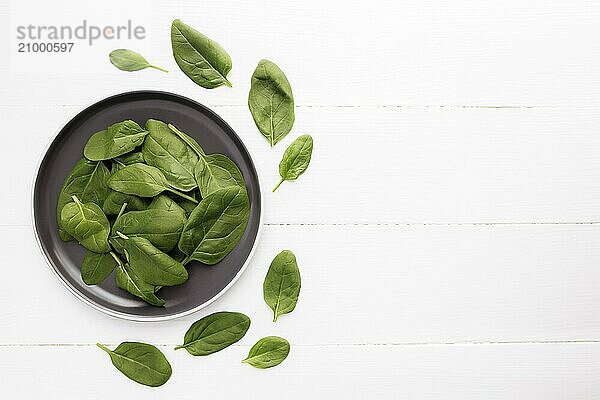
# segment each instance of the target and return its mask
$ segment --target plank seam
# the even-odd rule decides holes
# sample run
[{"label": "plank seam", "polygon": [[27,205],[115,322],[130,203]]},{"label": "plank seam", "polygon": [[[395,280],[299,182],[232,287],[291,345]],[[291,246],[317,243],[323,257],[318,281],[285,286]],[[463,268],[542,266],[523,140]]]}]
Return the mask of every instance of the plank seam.
[{"label": "plank seam", "polygon": [[[345,104],[306,104],[304,105],[295,105],[296,109],[307,108],[321,108],[325,109],[334,108],[347,108],[351,109],[358,108],[368,108],[372,109],[383,108],[412,109],[485,109],[524,109],[547,110],[566,110],[589,109],[596,109],[600,108],[599,106],[563,106],[541,105],[486,105],[434,104]],[[217,108],[247,108],[247,104],[213,104],[207,103],[206,106]],[[33,106],[53,108],[57,107],[84,107],[89,104],[61,104],[57,105],[45,104],[33,104]],[[0,104],[2,108],[19,107],[22,105],[16,104],[5,104]]]},{"label": "plank seam", "polygon": [[[513,341],[462,341],[440,342],[391,342],[387,343],[383,342],[361,343],[319,344],[291,344],[296,347],[397,347],[420,346],[475,346],[498,345],[537,345],[560,344],[600,344],[600,339],[582,339],[580,340],[535,340],[523,341],[519,340]],[[0,344],[0,348],[25,347],[95,347],[97,343],[43,343],[39,344],[19,343],[9,344]],[[180,343],[172,343],[170,344],[152,344],[158,347],[175,347]],[[231,347],[238,347],[245,348],[253,346],[251,345],[233,344]],[[102,343],[107,346],[116,346],[120,343]]]},{"label": "plank seam", "polygon": [[[599,225],[600,221],[584,221],[580,222],[572,221],[560,221],[558,222],[475,222],[453,223],[404,223],[400,222],[396,223],[264,223],[263,226],[276,227],[283,227],[287,226],[298,227],[310,227],[321,226],[326,227],[347,226],[354,227],[391,227],[432,226],[436,227],[485,226],[535,226],[539,225],[544,226],[551,226],[555,225],[559,226],[578,225]],[[0,223],[0,227],[11,228],[31,228],[33,224],[6,224]]]}]

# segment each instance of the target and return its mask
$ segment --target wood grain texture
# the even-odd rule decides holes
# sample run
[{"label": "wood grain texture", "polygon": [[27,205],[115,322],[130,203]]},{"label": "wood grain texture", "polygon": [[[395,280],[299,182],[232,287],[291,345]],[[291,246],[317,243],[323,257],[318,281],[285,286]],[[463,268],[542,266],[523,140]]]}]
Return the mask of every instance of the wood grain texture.
[{"label": "wood grain texture", "polygon": [[[302,107],[298,109],[296,128],[273,150],[255,127],[247,107],[215,107],[217,112],[231,124],[247,146],[256,164],[264,194],[266,224],[305,224],[374,223],[393,224],[416,223],[511,223],[600,222],[600,194],[597,184],[600,180],[600,136],[596,133],[600,122],[600,109],[472,109],[368,107],[354,108],[324,107]],[[19,159],[20,173],[6,175],[6,183],[12,188],[0,197],[0,207],[11,210],[0,219],[0,224],[30,224],[30,204],[21,200],[30,196],[32,180],[46,145],[71,115],[79,111],[80,107],[54,107],[36,106],[32,109],[0,107],[1,112],[6,115],[9,131],[19,131],[20,135],[5,135],[5,146],[27,147],[35,156]],[[307,171],[297,181],[287,182],[274,194],[269,191],[279,181],[278,164],[285,149],[296,137],[309,132],[315,139],[313,158]],[[0,168],[10,171],[17,161],[12,157],[2,157]],[[23,123],[33,111],[45,127]]]},{"label": "wood grain texture", "polygon": [[[590,399],[598,396],[600,365],[599,269],[600,251],[600,134],[600,48],[597,44],[600,3],[587,0],[425,1],[420,0],[364,2],[328,0],[240,2],[235,0],[159,2],[106,0],[102,2],[13,0],[0,2],[0,73],[0,113],[4,122],[3,148],[24,148],[37,155],[22,159],[13,150],[0,157],[4,188],[0,201],[0,233],[3,288],[0,292],[0,375],[8,397],[56,399],[157,398],[212,398],[281,399],[334,398],[353,399]],[[31,183],[44,148],[69,117],[94,101],[120,92],[142,89],[166,90],[190,97],[214,109],[238,132],[255,160],[263,188],[271,188],[278,180],[277,165],[286,146],[299,135],[309,132],[315,139],[314,157],[306,174],[265,197],[265,229],[254,260],[237,284],[215,304],[190,317],[165,323],[131,323],[107,317],[75,300],[50,272],[35,244],[30,215]],[[295,128],[273,151],[255,127],[246,104],[252,71],[261,57],[273,60],[284,70],[292,85],[297,106]],[[233,56],[232,89],[202,90],[178,70],[170,53],[169,26],[178,17],[219,42]],[[94,25],[143,24],[147,40],[77,42],[73,55],[17,54],[16,25],[80,25],[83,19]],[[98,341],[115,344],[125,340],[140,340],[160,345],[173,365],[173,379],[159,390],[141,387],[118,374],[104,354],[92,345]],[[244,311],[254,321],[246,338],[217,355],[200,359],[171,350],[194,320],[218,310]],[[285,247],[297,254],[304,282],[297,309],[274,324],[262,297],[261,284],[272,257]],[[258,338],[276,334],[291,340],[293,353],[280,367],[261,372],[239,362]],[[132,48],[171,72],[146,71],[127,73],[116,70],[108,61],[108,52],[118,47]]]},{"label": "wood grain texture", "polygon": [[[206,357],[194,357],[167,347],[160,347],[173,366],[173,377],[161,388],[147,388],[130,381],[116,370],[103,352],[94,346],[48,347],[0,347],[0,372],[3,377],[3,392],[18,394],[20,398],[38,398],[62,400],[66,397],[77,399],[135,398],[154,399],[174,398],[184,400],[202,398],[221,399],[241,398],[253,400],[305,399],[309,398],[378,399],[410,398],[428,400],[530,399],[535,398],[581,400],[594,398],[600,390],[599,373],[600,343],[584,344],[460,345],[446,346],[294,346],[288,358],[278,367],[268,370],[257,370],[240,362],[250,347],[234,345],[217,354]],[[254,340],[259,337],[249,332]]]},{"label": "wood grain texture", "polygon": [[[107,317],[77,301],[52,275],[36,248],[31,228],[5,227],[0,234],[5,251],[0,254],[0,265],[12,265],[18,254],[18,265],[4,270],[6,282],[27,282],[27,288],[19,284],[6,285],[0,294],[2,326],[0,344],[73,343],[118,342],[124,339],[146,340],[158,344],[180,344],[184,333],[192,322],[212,312],[226,310],[243,312],[252,319],[252,332],[259,336],[280,335],[300,345],[329,344],[491,342],[515,341],[600,340],[600,293],[597,289],[600,233],[600,225],[554,225],[516,226],[265,226],[255,257],[244,274],[232,289],[208,308],[189,317],[163,323],[134,323]],[[292,314],[281,316],[277,323],[272,323],[272,312],[262,299],[262,283],[272,258],[286,247],[295,252],[302,275],[302,287],[297,307]],[[252,345],[249,335],[239,343]]]}]

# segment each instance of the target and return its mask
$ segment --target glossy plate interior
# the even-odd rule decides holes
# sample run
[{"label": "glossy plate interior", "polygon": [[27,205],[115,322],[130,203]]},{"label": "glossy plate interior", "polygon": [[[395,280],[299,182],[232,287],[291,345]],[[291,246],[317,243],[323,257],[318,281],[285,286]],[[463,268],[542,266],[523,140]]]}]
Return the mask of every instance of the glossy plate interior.
[{"label": "glossy plate interior", "polygon": [[[226,290],[242,272],[250,258],[257,240],[261,216],[261,197],[257,173],[246,148],[231,127],[212,111],[198,103],[184,97],[164,92],[140,91],[116,95],[98,102],[82,111],[64,126],[49,147],[40,165],[34,186],[33,207],[35,229],[42,250],[50,265],[59,277],[74,294],[89,305],[111,315],[134,320],[164,320],[188,314],[202,308]],[[215,266],[207,266],[194,261],[188,264],[189,280],[183,285],[161,289],[160,296],[166,300],[165,308],[150,306],[116,287],[113,274],[100,285],[88,286],[81,280],[80,269],[85,249],[75,242],[64,242],[59,238],[56,217],[57,199],[64,180],[75,164],[82,156],[85,143],[92,134],[116,122],[129,118],[143,126],[148,118],[159,119],[173,124],[196,139],[207,153],[222,153],[232,159],[239,167],[245,178],[251,205],[249,224],[238,246],[223,260]]]}]

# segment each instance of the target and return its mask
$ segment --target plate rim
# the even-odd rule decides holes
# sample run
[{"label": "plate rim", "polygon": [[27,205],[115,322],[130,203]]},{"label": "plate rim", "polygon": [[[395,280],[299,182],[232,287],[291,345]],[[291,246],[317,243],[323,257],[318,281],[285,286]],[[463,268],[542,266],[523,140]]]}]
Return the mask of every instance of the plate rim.
[{"label": "plate rim", "polygon": [[232,287],[246,270],[254,255],[260,238],[263,226],[264,208],[265,199],[263,197],[259,179],[257,179],[257,185],[260,204],[260,209],[258,221],[258,227],[252,248],[242,266],[230,282],[213,297],[191,309],[172,314],[160,316],[146,316],[116,311],[96,303],[75,288],[60,274],[44,249],[39,233],[36,219],[35,196],[36,188],[43,161],[48,151],[64,127],[79,115],[100,102],[113,100],[126,95],[145,94],[150,94],[174,97],[191,103],[205,110],[214,118],[229,128],[238,139],[244,151],[248,154],[252,168],[258,174],[252,158],[246,146],[235,130],[221,117],[210,108],[188,97],[176,93],[158,90],[134,90],[101,97],[91,101],[73,113],[69,114],[61,123],[42,150],[37,163],[31,187],[31,209],[32,227],[38,248],[41,253],[46,264],[53,274],[71,294],[88,306],[107,315],[123,320],[142,322],[158,322],[178,319],[195,313],[215,302]]}]

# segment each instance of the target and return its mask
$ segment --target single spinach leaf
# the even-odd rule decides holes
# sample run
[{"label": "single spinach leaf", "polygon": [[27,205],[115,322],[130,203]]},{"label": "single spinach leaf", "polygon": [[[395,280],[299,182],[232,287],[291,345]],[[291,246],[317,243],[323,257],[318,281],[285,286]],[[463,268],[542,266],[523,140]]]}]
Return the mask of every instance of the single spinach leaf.
[{"label": "single spinach leaf", "polygon": [[114,158],[113,161],[123,164],[123,166],[125,166],[137,163],[141,163],[145,162],[142,151],[134,151],[136,152],[131,152],[118,157]]},{"label": "single spinach leaf", "polygon": [[157,288],[153,285],[149,284],[144,281],[130,264],[124,263],[126,264],[120,263],[117,267],[115,274],[116,283],[118,287],[141,299],[151,305],[160,307],[165,305],[165,301],[157,297],[156,294]]},{"label": "single spinach leaf", "polygon": [[207,316],[195,322],[188,330],[185,335],[183,344],[174,348],[177,349],[185,348],[189,353],[195,356],[205,356],[219,351],[233,344],[241,339],[246,333],[250,325],[250,320],[245,314],[234,312],[218,312]]},{"label": "single spinach leaf", "polygon": [[187,255],[179,250],[180,249],[176,247],[171,251],[167,254],[175,260],[179,262],[181,262],[186,259]]},{"label": "single spinach leaf", "polygon": [[108,180],[108,186],[112,189],[119,192],[132,195],[136,195],[142,197],[152,197],[156,196],[164,191],[168,191],[193,202],[197,202],[195,199],[169,186],[164,174],[157,168],[141,163],[137,163],[126,166],[114,173]]},{"label": "single spinach leaf", "polygon": [[288,180],[294,180],[304,173],[310,163],[313,149],[313,139],[308,133],[297,138],[285,151],[279,166],[279,171],[281,179],[273,190],[273,192],[280,186],[283,181]]},{"label": "single spinach leaf", "polygon": [[112,64],[120,70],[129,72],[141,70],[147,68],[153,68],[165,72],[169,72],[162,68],[149,64],[147,60],[140,54],[131,50],[125,49],[118,49],[113,51],[109,55],[109,59]]},{"label": "single spinach leaf", "polygon": [[[164,252],[168,252],[177,246],[183,227],[186,221],[185,216],[180,213],[175,213],[159,209],[147,209],[149,210],[127,212],[119,216],[114,223],[112,227],[111,237],[117,246],[121,244],[120,236],[115,232],[119,232],[126,236],[132,237],[136,236],[146,238],[157,248]],[[122,248],[116,248],[117,251],[122,252]]]},{"label": "single spinach leaf", "polygon": [[294,105],[294,101],[291,87],[284,73],[277,65],[270,61],[262,59],[258,64],[251,78],[251,86],[248,101],[248,105],[256,125],[261,133],[268,139],[272,147],[290,132],[295,120]]},{"label": "single spinach leaf", "polygon": [[221,154],[212,154],[200,157],[195,169],[195,175],[202,197],[206,197],[218,190],[235,186],[245,188],[245,182],[241,172],[235,163],[227,157]]},{"label": "single spinach leaf", "polygon": [[191,214],[183,230],[179,243],[179,249],[188,255],[184,264],[191,260],[196,260],[209,265],[215,264],[222,260],[227,254],[233,250],[244,233],[249,219],[249,201],[245,190],[238,187],[232,187],[219,190],[204,198]]},{"label": "single spinach leaf", "polygon": [[73,239],[64,229],[60,218],[63,207],[72,201],[72,196],[75,195],[84,203],[91,202],[102,205],[110,190],[107,185],[107,181],[110,175],[109,171],[102,162],[95,162],[82,158],[77,163],[65,180],[60,192],[57,205],[57,220],[59,227],[59,232],[62,239],[66,241]]},{"label": "single spinach leaf", "polygon": [[190,136],[180,130],[171,124],[168,124],[169,129],[174,133],[182,140],[191,148],[193,149],[195,153],[199,156],[201,156],[205,154],[203,150],[196,140]]},{"label": "single spinach leaf", "polygon": [[113,174],[120,169],[128,165],[139,163],[144,163],[145,161],[143,155],[141,151],[137,152],[131,152],[118,157],[112,159],[111,168],[111,173]]},{"label": "single spinach leaf", "polygon": [[123,263],[117,255],[111,251],[110,254],[116,262],[117,266],[115,274],[116,286],[143,300],[151,305],[158,306],[163,306],[166,302],[156,296],[157,288],[156,286],[146,283],[132,267],[127,263]]},{"label": "single spinach leaf", "polygon": [[194,189],[197,185],[194,176],[194,171],[195,167],[198,162],[198,155],[170,129],[166,123],[153,119],[149,119],[146,123],[145,129],[150,131],[144,142],[142,149],[143,157],[147,164],[156,167],[162,171],[168,183],[175,188],[184,191],[188,191]]},{"label": "single spinach leaf", "polygon": [[95,253],[88,250],[85,254],[81,269],[82,280],[88,285],[95,285],[100,283],[108,277],[118,264],[110,253]]},{"label": "single spinach leaf", "polygon": [[198,157],[194,172],[196,182],[202,197],[206,197],[217,190],[233,186],[237,186],[245,188],[245,182],[242,173],[234,162],[226,156],[221,154],[213,154],[207,155],[195,140],[172,125],[167,126],[194,151]]},{"label": "single spinach leaf", "polygon": [[111,251],[108,242],[108,237],[110,230],[110,225],[108,220],[99,206],[94,203],[83,203],[75,196],[73,196],[73,202],[69,203],[63,207],[61,214],[61,222],[66,232],[72,236],[82,245],[89,250],[98,253],[103,253]]},{"label": "single spinach leaf", "polygon": [[122,342],[115,350],[111,350],[98,343],[98,347],[108,353],[114,366],[126,376],[131,379],[143,385],[154,387],[160,386],[167,382],[171,376],[172,372],[171,366],[162,352],[157,348],[149,344],[134,342]]},{"label": "single spinach leaf", "polygon": [[155,247],[148,239],[138,236],[133,236],[129,237],[117,231],[118,239],[111,235],[111,242],[116,249],[122,249],[130,265],[141,278],[150,285],[159,286],[172,286],[182,284],[188,279],[188,275],[187,271],[183,265]]},{"label": "single spinach leaf", "polygon": [[260,369],[264,369],[273,367],[283,362],[290,352],[290,344],[286,339],[275,336],[269,336],[259,340],[250,350],[247,358],[242,361]]},{"label": "single spinach leaf", "polygon": [[142,143],[148,132],[140,127],[135,121],[127,120],[113,124],[105,130],[94,133],[88,141],[84,149],[84,156],[88,159],[94,161],[108,160],[130,152]]},{"label": "single spinach leaf", "polygon": [[138,211],[145,210],[148,206],[147,201],[139,197],[134,195],[130,195],[115,191],[111,190],[109,194],[103,204],[102,209],[106,215],[116,215],[120,212],[121,206],[125,203],[127,203],[127,209],[131,211]]},{"label": "single spinach leaf", "polygon": [[64,230],[65,229],[59,228],[59,236],[63,241],[68,242],[73,240],[75,239]]},{"label": "single spinach leaf", "polygon": [[[181,219],[185,223],[187,217],[186,212],[183,208],[172,199],[168,196],[164,194],[161,194],[154,198],[148,207],[148,209],[164,210],[173,213]],[[195,209],[196,203],[189,202]]]},{"label": "single spinach leaf", "polygon": [[173,55],[180,69],[193,81],[197,84],[205,88],[210,89],[223,85],[232,86],[227,79],[227,75],[230,71],[232,67],[231,59],[227,52],[216,42],[205,36],[191,27],[177,19],[173,21],[171,28],[171,38]]},{"label": "single spinach leaf", "polygon": [[273,322],[275,322],[280,315],[292,312],[296,306],[301,286],[301,279],[295,255],[290,250],[284,250],[277,255],[273,260],[263,283],[263,291],[264,299],[268,306],[273,310],[274,314]]},{"label": "single spinach leaf", "polygon": [[177,203],[179,206],[184,209],[184,210],[188,219],[189,217],[193,211],[198,205],[198,204],[185,199]]}]

